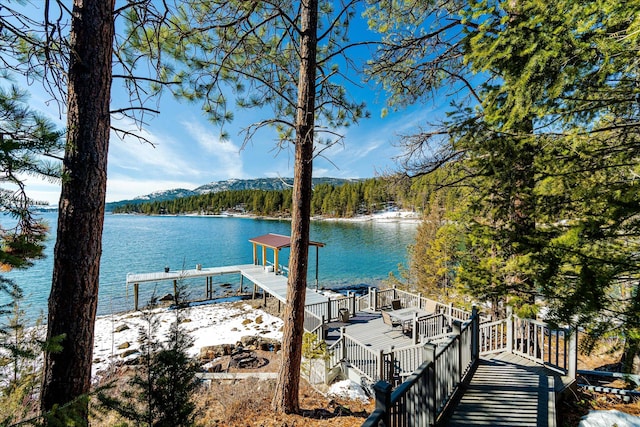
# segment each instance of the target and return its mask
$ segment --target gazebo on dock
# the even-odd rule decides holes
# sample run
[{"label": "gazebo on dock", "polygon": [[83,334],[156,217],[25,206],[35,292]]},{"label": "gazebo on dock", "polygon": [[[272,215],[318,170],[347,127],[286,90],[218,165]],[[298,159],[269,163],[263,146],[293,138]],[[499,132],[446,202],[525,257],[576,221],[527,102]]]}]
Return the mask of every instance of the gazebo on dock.
[{"label": "gazebo on dock", "polygon": [[[267,255],[267,249],[271,249],[273,252],[273,267],[276,274],[282,274],[282,269],[279,263],[279,253],[281,249],[291,247],[291,237],[283,235],[271,233],[268,234],[249,239],[253,246],[253,262],[256,266],[261,264],[266,267],[268,266]],[[316,248],[315,277],[316,289],[318,286],[318,277],[319,255],[318,248],[326,246],[325,244],[320,242],[310,241],[308,246],[313,246]],[[258,247],[261,247],[261,263],[259,257],[259,252]]]}]

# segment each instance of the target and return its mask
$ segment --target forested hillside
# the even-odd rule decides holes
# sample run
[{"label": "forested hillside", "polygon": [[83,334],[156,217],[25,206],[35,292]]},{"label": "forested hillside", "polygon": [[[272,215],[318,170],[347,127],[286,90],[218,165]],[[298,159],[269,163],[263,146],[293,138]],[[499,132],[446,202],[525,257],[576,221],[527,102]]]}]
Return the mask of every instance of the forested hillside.
[{"label": "forested hillside", "polygon": [[[392,206],[403,209],[421,211],[426,204],[434,189],[437,177],[432,176],[413,179],[372,178],[366,180],[350,182],[339,185],[321,183],[314,186],[312,202],[312,214],[330,217],[351,217],[356,215],[367,214]],[[223,212],[240,212],[258,215],[279,216],[289,216],[291,211],[292,189],[274,190],[245,189],[247,190],[230,190],[191,196],[169,200],[126,204],[113,209],[113,213],[138,213],[151,215],[164,214],[219,214]]]}]

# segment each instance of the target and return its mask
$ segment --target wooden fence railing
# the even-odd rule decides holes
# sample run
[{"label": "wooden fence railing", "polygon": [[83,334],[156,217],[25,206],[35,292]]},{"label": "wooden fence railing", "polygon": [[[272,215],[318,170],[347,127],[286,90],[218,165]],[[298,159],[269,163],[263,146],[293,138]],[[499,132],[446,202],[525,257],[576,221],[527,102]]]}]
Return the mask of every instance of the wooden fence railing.
[{"label": "wooden fence railing", "polygon": [[478,350],[479,316],[474,312],[470,319],[462,325],[458,320],[453,325],[455,335],[444,345],[424,344],[421,349],[423,362],[407,379],[394,390],[391,383],[387,381],[379,381],[374,386],[376,397],[376,408],[364,423],[363,427],[429,426],[434,425],[443,412],[448,402],[460,392],[460,385],[472,375],[479,358]]},{"label": "wooden fence railing", "polygon": [[328,301],[305,306],[305,310],[319,318],[324,318],[326,322],[331,322],[341,320],[343,314],[348,313],[348,318],[353,317],[356,311],[357,303],[355,294],[350,292],[348,295],[340,298],[330,298]]},{"label": "wooden fence railing", "polygon": [[500,352],[510,352],[529,359],[557,372],[575,378],[577,366],[577,334],[566,328],[560,328],[554,329],[550,327],[546,323],[530,319],[521,319],[510,313],[507,318],[498,321],[480,324],[479,342],[481,354],[488,354]]},{"label": "wooden fence railing", "polygon": [[[444,304],[422,296],[420,293],[415,294],[392,287],[387,289],[380,290],[376,288],[370,288],[367,294],[357,298],[356,305],[359,311],[366,310],[370,310],[377,311],[391,306],[391,301],[399,299],[403,308],[412,307],[418,308],[434,314],[444,314],[453,319],[464,321],[468,320],[471,316],[471,312],[454,306],[451,304]],[[479,321],[484,322],[491,320],[490,318],[482,316]]]}]

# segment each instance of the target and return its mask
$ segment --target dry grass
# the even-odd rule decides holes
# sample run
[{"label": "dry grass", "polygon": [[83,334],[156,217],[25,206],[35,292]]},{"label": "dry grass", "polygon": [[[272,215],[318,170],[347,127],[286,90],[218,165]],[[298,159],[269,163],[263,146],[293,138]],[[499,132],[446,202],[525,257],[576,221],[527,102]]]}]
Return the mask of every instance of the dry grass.
[{"label": "dry grass", "polygon": [[360,426],[368,415],[373,409],[373,403],[364,404],[358,401],[342,399],[330,399],[319,393],[302,380],[300,395],[301,414],[277,414],[272,412],[270,408],[272,395],[274,394],[275,380],[267,380],[247,379],[238,381],[213,381],[208,390],[198,395],[198,406],[200,413],[197,421],[205,426],[254,427],[282,427],[303,426],[307,427],[338,426],[350,427]]}]

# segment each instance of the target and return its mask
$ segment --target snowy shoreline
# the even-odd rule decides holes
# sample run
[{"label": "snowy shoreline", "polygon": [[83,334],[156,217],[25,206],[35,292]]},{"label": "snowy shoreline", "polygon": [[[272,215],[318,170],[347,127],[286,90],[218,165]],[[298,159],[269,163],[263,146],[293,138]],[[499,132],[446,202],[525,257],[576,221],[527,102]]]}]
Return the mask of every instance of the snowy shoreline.
[{"label": "snowy shoreline", "polygon": [[[399,211],[387,211],[377,212],[373,214],[365,215],[360,215],[353,217],[335,217],[315,216],[310,219],[313,221],[340,222],[363,222],[400,223],[417,224],[421,222],[422,217],[420,213],[409,211],[397,210]],[[234,213],[225,213],[213,215],[200,214],[192,213],[176,215],[149,215],[152,216],[182,216],[210,218],[223,218],[227,217],[234,218],[257,219],[266,220],[290,220],[290,217],[285,217],[263,216],[258,215],[232,212]],[[112,214],[115,215],[132,215],[130,214]],[[141,214],[133,214],[136,215],[143,215]]]},{"label": "snowy shoreline", "polygon": [[[235,344],[245,336],[259,336],[281,341],[283,323],[281,319],[241,301],[234,302],[219,302],[203,304],[194,304],[184,309],[182,315],[185,319],[181,325],[194,341],[188,353],[196,358],[203,347],[224,344]],[[145,313],[152,313],[160,325],[153,335],[161,340],[166,336],[170,326],[176,320],[176,311],[170,308],[156,308],[151,310],[125,312],[117,314],[100,316],[96,319],[94,340],[92,377],[99,377],[101,372],[106,370],[113,364],[126,363],[139,356],[139,329],[147,324],[144,318]]]}]

